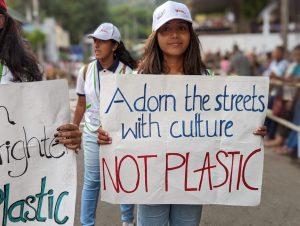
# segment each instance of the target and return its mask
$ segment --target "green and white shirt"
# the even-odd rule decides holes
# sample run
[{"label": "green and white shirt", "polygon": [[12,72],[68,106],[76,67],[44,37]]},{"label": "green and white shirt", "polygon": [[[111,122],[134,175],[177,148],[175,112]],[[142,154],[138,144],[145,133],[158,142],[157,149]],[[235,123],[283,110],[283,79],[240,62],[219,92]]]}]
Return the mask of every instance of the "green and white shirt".
[{"label": "green and white shirt", "polygon": [[95,131],[96,132],[101,125],[100,118],[100,76],[107,74],[132,74],[132,69],[128,66],[126,66],[122,61],[116,60],[110,68],[106,69],[102,68],[102,67],[98,60],[96,60],[91,62],[87,65],[81,68],[78,75],[76,91],[79,96],[85,96],[86,100],[86,109],[84,119],[85,117],[85,128],[88,133],[96,135]]},{"label": "green and white shirt", "polygon": [[13,83],[13,77],[10,71],[7,66],[4,65],[0,63],[0,84],[6,84]]}]

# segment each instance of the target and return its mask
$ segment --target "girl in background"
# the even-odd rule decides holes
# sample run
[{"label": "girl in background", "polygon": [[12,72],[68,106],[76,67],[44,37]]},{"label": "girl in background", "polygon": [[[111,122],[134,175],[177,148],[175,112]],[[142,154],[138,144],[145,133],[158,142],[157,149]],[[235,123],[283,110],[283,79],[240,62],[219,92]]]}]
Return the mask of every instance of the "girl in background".
[{"label": "girl in background", "polygon": [[[100,174],[99,145],[97,141],[98,131],[101,125],[100,118],[100,91],[101,87],[100,80],[100,75],[111,74],[130,74],[135,66],[135,62],[123,44],[119,30],[112,23],[103,23],[96,29],[94,33],[89,35],[88,38],[93,38],[94,44],[93,46],[96,59],[85,66],[79,72],[76,89],[78,96],[78,100],[73,121],[74,124],[79,126],[84,114],[85,118],[85,123],[83,131],[84,166],[84,180],[81,203],[81,222],[83,226],[91,226],[95,225],[95,214],[97,206],[100,188]],[[121,219],[123,222],[123,226],[133,226],[133,213],[134,205],[125,205],[120,205],[121,211]]]}]

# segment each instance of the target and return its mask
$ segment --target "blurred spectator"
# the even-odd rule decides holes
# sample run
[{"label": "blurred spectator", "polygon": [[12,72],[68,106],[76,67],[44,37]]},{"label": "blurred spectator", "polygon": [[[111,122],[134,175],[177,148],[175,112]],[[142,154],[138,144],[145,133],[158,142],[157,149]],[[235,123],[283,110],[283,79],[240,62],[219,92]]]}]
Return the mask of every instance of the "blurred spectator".
[{"label": "blurred spectator", "polygon": [[265,59],[263,60],[261,72],[260,74],[263,75],[263,73],[267,70],[268,70],[269,67],[272,61],[272,52],[267,52],[265,55]]},{"label": "blurred spectator", "polygon": [[251,75],[256,76],[258,76],[262,74],[262,68],[257,58],[257,55],[255,53],[251,53],[248,55],[248,59],[250,63],[252,71]]},{"label": "blurred spectator", "polygon": [[292,82],[300,82],[300,45],[298,45],[294,48],[293,53],[293,61],[289,66],[287,70],[286,76],[284,77],[285,81]]},{"label": "blurred spectator", "polygon": [[283,100],[291,102],[290,105],[292,105],[292,103],[294,100],[297,92],[297,88],[294,86],[292,85],[295,83],[300,82],[300,45],[297,45],[294,49],[292,55],[293,62],[290,64],[285,75],[282,79],[283,81],[287,83],[283,87]]},{"label": "blurred spectator", "polygon": [[238,45],[234,45],[233,48],[233,54],[230,61],[230,68],[229,72],[232,73],[243,76],[251,76],[252,74],[251,66],[249,61],[247,57],[240,51]]},{"label": "blurred spectator", "polygon": [[[271,80],[272,79],[278,79],[283,78],[286,72],[288,65],[288,61],[284,59],[284,48],[280,46],[276,47],[272,54],[272,59],[273,59],[269,67],[263,74],[265,76],[269,76]],[[268,108],[272,110],[275,115],[280,116],[281,116],[282,110],[283,101],[282,98],[282,89],[278,87],[270,87],[270,94]],[[268,129],[267,136],[268,139],[274,139],[275,137],[276,132],[277,128],[277,124],[275,121],[268,119],[267,118],[265,123]],[[282,144],[282,140],[276,140],[276,142],[266,142],[265,145],[268,146],[277,146]]]},{"label": "blurred spectator", "polygon": [[[293,131],[290,132],[288,137],[286,141],[284,146],[276,150],[277,153],[282,154],[291,154],[296,153],[293,155],[297,156],[298,143],[298,136],[297,132],[293,130]],[[296,99],[296,103],[294,107],[294,114],[293,118],[292,123],[298,126],[300,126],[300,91],[299,94],[297,98]]]},{"label": "blurred spectator", "polygon": [[277,46],[279,47],[276,47],[272,54],[272,59],[273,59],[270,65],[267,70],[263,73],[264,76],[268,76],[272,79],[283,77],[287,69],[288,65],[288,61],[284,59],[284,48],[281,46]]},{"label": "blurred spectator", "polygon": [[[293,119],[293,123],[299,125],[300,116],[298,111],[300,110],[300,103],[296,103],[294,109],[292,104],[298,101],[296,95],[297,91],[297,87],[287,84],[283,86],[283,97],[284,105],[283,118],[290,121]],[[287,142],[285,146],[276,150],[279,154],[291,154],[292,150],[296,146],[294,140],[298,140],[293,136],[288,133],[293,134],[293,131],[290,131],[286,128],[284,126],[280,126],[277,134],[275,140],[272,141],[275,145],[278,143],[282,144],[288,135],[289,137]],[[286,74],[283,79],[284,81],[293,83],[300,82],[300,44],[294,48],[293,53],[293,62],[289,66]],[[269,143],[272,144],[271,140]]]},{"label": "blurred spectator", "polygon": [[215,63],[216,59],[215,54],[214,54],[210,52],[206,52],[204,56],[204,60],[205,64],[207,67],[207,68],[214,69],[218,68],[216,66],[216,61]]},{"label": "blurred spectator", "polygon": [[52,63],[45,63],[45,64],[44,68],[45,66],[46,79],[49,80],[55,79],[55,69]]},{"label": "blurred spectator", "polygon": [[227,52],[223,57],[221,60],[220,65],[221,73],[224,74],[228,75],[230,68],[229,53]]}]

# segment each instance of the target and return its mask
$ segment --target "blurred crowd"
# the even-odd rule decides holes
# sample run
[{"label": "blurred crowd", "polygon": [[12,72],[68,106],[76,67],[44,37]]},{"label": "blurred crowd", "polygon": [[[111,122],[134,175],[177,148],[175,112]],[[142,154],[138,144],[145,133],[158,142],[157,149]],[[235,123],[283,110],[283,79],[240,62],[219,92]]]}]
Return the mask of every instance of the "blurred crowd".
[{"label": "blurred crowd", "polygon": [[63,60],[65,61],[61,61],[57,64],[50,63],[48,62],[44,63],[44,67],[45,75],[47,80],[60,79],[67,79],[69,83],[69,86],[73,88],[77,85],[76,84],[78,73],[80,69],[84,64],[84,63],[80,61],[68,60]]},{"label": "blurred crowd", "polygon": [[[264,54],[258,54],[252,53],[246,54],[241,51],[237,45],[234,45],[232,52],[228,52],[222,55],[221,53],[205,53],[205,61],[208,67],[214,70],[216,74],[225,75],[264,76],[269,76],[271,85],[270,86],[268,109],[272,112],[272,115],[277,116],[291,123],[296,126],[300,127],[300,45],[297,45],[292,52],[286,52],[284,48],[280,46],[278,46],[271,52]],[[272,147],[272,150],[281,155],[289,155],[294,158],[297,158],[298,138],[297,131],[289,129],[286,125],[280,124],[268,118],[267,117],[265,124],[267,125],[268,133],[267,137],[265,139],[265,147]]]}]

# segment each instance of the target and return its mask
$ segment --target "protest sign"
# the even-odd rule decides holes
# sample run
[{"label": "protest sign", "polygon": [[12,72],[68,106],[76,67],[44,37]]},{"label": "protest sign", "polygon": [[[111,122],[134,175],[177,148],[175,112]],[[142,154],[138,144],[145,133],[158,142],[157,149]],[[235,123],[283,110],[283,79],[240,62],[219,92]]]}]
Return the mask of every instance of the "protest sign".
[{"label": "protest sign", "polygon": [[69,108],[68,90],[66,81],[60,80],[48,82],[18,83],[6,85],[0,85],[0,220],[2,226],[17,225],[28,225],[32,226],[41,225],[63,225],[72,226],[74,221],[75,202],[76,194],[76,160],[74,152],[57,143],[54,135],[58,126],[68,122],[70,117]]},{"label": "protest sign", "polygon": [[102,145],[100,158],[101,168],[101,190],[102,200],[113,203],[192,204],[257,205],[260,203],[264,152],[261,137],[253,134],[255,129],[263,125],[266,114],[268,94],[268,78],[257,77],[179,76],[153,75],[138,75],[134,76],[102,76],[101,83],[100,115],[103,128],[112,136],[112,145]]}]

